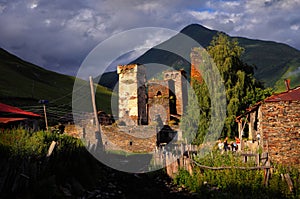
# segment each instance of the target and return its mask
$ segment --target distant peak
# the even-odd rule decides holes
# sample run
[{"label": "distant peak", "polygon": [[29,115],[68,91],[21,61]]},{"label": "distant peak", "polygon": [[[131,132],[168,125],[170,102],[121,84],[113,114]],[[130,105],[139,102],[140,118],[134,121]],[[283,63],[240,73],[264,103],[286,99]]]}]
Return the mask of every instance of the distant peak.
[{"label": "distant peak", "polygon": [[199,29],[200,31],[200,29],[208,31],[213,31],[199,24],[191,24],[187,26],[181,30],[181,32],[185,32],[190,30],[191,29]]}]

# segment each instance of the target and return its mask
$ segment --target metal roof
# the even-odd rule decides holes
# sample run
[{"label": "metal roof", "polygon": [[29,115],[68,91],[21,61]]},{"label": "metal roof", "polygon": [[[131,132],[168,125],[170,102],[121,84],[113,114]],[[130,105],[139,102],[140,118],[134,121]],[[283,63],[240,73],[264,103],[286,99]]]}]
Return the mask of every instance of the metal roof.
[{"label": "metal roof", "polygon": [[265,100],[258,102],[254,105],[248,108],[247,108],[245,112],[239,116],[236,117],[236,121],[239,122],[242,118],[244,116],[254,111],[264,102],[266,103],[271,102],[289,101],[300,101],[300,86],[298,87],[297,87],[281,93],[271,95],[271,96],[266,98]]},{"label": "metal roof", "polygon": [[265,99],[264,102],[271,102],[288,101],[300,101],[300,86],[298,87],[297,87],[293,89],[291,89],[287,91],[277,94],[273,94],[273,95]]}]

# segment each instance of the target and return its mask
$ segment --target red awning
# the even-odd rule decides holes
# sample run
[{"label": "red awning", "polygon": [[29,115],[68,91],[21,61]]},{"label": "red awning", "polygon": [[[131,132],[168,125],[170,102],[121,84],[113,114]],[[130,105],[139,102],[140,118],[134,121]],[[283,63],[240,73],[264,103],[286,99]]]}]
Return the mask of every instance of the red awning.
[{"label": "red awning", "polygon": [[8,113],[20,115],[35,117],[42,117],[38,114],[37,114],[27,111],[25,111],[19,108],[8,105],[1,103],[0,104],[0,113],[2,112],[4,113]]},{"label": "red awning", "polygon": [[0,123],[5,124],[11,122],[20,121],[28,119],[26,118],[4,118],[0,117]]}]

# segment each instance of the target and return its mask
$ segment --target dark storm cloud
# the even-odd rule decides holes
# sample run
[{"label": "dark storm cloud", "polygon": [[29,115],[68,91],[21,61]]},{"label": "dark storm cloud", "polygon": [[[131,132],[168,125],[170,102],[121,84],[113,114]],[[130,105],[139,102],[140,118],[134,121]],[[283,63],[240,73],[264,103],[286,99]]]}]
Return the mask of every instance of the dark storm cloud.
[{"label": "dark storm cloud", "polygon": [[[156,26],[179,30],[191,23],[199,23],[211,28],[223,31],[232,35],[244,36],[252,38],[272,40],[287,43],[300,49],[300,41],[298,37],[300,29],[299,0],[260,0],[222,1],[216,0],[202,1],[194,0],[190,1],[180,0],[171,1],[167,0],[113,0],[107,1],[89,0],[85,1],[77,0],[61,0],[45,1],[32,0],[26,1],[16,0],[14,1],[0,1],[0,47],[4,48],[22,58],[49,69],[68,74],[75,75],[80,64],[91,50],[100,42],[108,38],[112,35],[133,28]],[[166,38],[165,36],[157,36],[154,44]]]},{"label": "dark storm cloud", "polygon": [[212,8],[213,12],[206,13],[205,12],[190,12],[191,15],[196,18],[205,25],[211,28],[221,30],[231,35],[243,36],[252,38],[277,41],[286,43],[296,48],[300,49],[299,41],[300,40],[296,35],[300,33],[300,16],[298,11],[300,7],[300,0],[255,0],[225,1],[212,0],[207,2],[207,5]]}]

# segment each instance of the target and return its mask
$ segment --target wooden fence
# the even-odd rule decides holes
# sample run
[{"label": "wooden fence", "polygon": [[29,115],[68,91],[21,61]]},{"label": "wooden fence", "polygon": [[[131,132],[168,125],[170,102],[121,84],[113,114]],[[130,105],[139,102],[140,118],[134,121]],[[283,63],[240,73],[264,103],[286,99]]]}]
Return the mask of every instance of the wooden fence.
[{"label": "wooden fence", "polygon": [[180,146],[176,146],[172,149],[165,148],[163,147],[154,153],[154,164],[158,165],[162,165],[166,167],[166,171],[169,177],[174,178],[181,168],[187,171],[193,176],[193,168],[198,167],[202,169],[219,170],[231,169],[248,170],[264,170],[264,183],[267,187],[270,175],[270,171],[273,167],[270,164],[267,153],[260,154],[244,153],[237,153],[242,158],[245,163],[251,158],[255,158],[255,166],[244,167],[232,166],[213,167],[202,165],[195,161],[191,158],[193,154],[197,152],[198,146],[180,144]]}]

